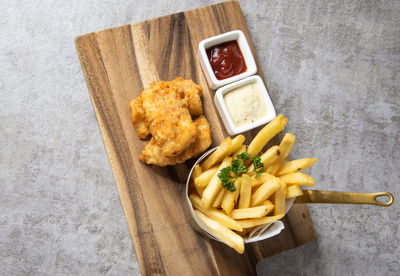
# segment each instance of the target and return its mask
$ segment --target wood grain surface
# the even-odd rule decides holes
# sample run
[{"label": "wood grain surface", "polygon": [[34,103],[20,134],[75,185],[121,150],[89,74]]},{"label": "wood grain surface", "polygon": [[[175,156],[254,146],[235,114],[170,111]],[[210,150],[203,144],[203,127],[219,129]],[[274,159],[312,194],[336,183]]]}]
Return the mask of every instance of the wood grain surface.
[{"label": "wood grain surface", "polygon": [[[191,79],[203,86],[204,90],[203,100],[204,112],[211,125],[213,146],[218,145],[227,135],[213,103],[214,90],[209,89],[197,57],[197,45],[201,40],[227,31],[239,29],[246,35],[258,65],[257,59],[245,21],[238,2],[232,1],[211,6],[170,15],[155,19],[105,30],[80,36],[75,39],[75,43],[111,165],[136,252],[143,274],[196,275],[234,275],[255,274],[255,265],[259,260],[314,240],[316,236],[307,207],[302,204],[294,205],[284,220],[285,230],[279,235],[264,241],[246,245],[245,254],[241,255],[221,243],[204,239],[192,229],[187,218],[189,216],[184,199],[185,187],[184,182],[194,160],[188,161],[184,164],[162,168],[143,164],[138,158],[147,141],[140,141],[130,119],[129,101],[134,98],[152,81],[161,80],[170,80],[178,76]],[[247,143],[255,134],[256,130],[245,134]],[[258,73],[262,78],[262,73],[259,69]]]}]

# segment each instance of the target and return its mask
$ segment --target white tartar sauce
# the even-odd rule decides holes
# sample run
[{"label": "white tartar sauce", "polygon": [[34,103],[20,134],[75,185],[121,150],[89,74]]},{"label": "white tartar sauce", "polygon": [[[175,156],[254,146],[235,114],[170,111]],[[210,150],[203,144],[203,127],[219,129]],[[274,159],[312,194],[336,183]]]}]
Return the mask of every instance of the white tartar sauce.
[{"label": "white tartar sauce", "polygon": [[266,116],[267,114],[267,106],[265,98],[262,94],[262,92],[257,82],[253,82],[234,89],[228,92],[224,95],[224,99],[226,106],[235,125],[239,127],[252,123]]}]

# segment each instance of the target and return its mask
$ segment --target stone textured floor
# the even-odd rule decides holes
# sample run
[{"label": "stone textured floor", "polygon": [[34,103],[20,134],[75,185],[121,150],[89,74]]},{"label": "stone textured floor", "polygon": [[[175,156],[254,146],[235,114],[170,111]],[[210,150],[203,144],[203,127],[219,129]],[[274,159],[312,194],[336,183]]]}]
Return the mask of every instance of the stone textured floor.
[{"label": "stone textured floor", "polygon": [[[262,261],[257,268],[259,275],[397,275],[400,270],[400,234],[399,229],[400,203],[400,1],[256,1],[240,1],[276,109],[290,119],[287,130],[295,134],[298,140],[293,153],[294,158],[313,156],[320,160],[311,171],[320,189],[368,192],[391,191],[398,199],[392,207],[315,205],[310,210],[318,236],[318,241]],[[73,42],[76,35],[211,4],[217,1],[94,1],[13,1],[0,1],[0,266],[2,275],[106,274],[111,275],[141,274],[97,123]]]}]

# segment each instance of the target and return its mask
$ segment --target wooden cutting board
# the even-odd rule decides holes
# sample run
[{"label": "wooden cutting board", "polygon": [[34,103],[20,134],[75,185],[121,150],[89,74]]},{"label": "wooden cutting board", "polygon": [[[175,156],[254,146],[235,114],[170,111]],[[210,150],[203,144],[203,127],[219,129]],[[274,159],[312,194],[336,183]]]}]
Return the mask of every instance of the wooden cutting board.
[{"label": "wooden cutting board", "polygon": [[[258,65],[257,59],[239,3],[232,1],[171,15],[88,34],[77,37],[75,43],[114,175],[137,255],[143,274],[196,275],[232,275],[255,274],[255,265],[259,260],[317,239],[307,207],[301,204],[294,205],[284,220],[286,229],[276,237],[264,241],[246,245],[245,254],[241,255],[221,243],[204,239],[192,229],[187,218],[189,214],[184,201],[185,180],[193,160],[180,165],[162,168],[143,164],[137,159],[147,142],[139,140],[130,118],[129,101],[134,98],[152,81],[160,80],[171,80],[177,76],[192,79],[204,87],[203,103],[205,114],[211,125],[213,146],[218,145],[227,135],[213,103],[214,90],[209,89],[197,57],[197,45],[203,39],[225,32],[238,29],[243,31],[248,40]],[[245,134],[247,143],[253,138],[257,130]],[[262,73],[259,69],[258,73],[262,78]]]}]

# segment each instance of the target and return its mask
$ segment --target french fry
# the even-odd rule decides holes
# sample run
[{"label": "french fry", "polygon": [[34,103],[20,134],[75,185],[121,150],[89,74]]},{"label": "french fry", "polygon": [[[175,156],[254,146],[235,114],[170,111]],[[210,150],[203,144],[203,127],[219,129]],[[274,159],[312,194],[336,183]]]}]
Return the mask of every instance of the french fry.
[{"label": "french fry", "polygon": [[[264,169],[267,169],[267,167],[277,160],[280,154],[279,147],[280,146],[275,145],[268,149],[265,153],[260,156],[260,160],[263,164],[264,165]],[[251,164],[248,169],[249,173],[250,172],[254,171],[254,164]]]},{"label": "french fry", "polygon": [[299,159],[290,161],[280,166],[279,170],[277,171],[276,175],[279,176],[286,174],[300,171],[300,170],[309,168],[314,165],[317,161],[319,159],[313,158],[302,158],[304,159]]},{"label": "french fry", "polygon": [[208,217],[199,211],[195,211],[196,213],[202,220],[215,234],[218,237],[224,242],[238,252],[238,253],[243,254],[244,250],[244,241],[242,237],[218,222]]},{"label": "french fry", "polygon": [[202,173],[202,170],[199,164],[195,164],[197,165],[193,168],[192,177],[193,180],[197,177]]},{"label": "french fry", "polygon": [[224,199],[223,200],[221,204],[221,208],[229,215],[233,209],[236,202],[239,196],[240,190],[241,181],[241,177],[238,177],[234,184],[236,189],[234,192],[232,192],[228,190],[225,193]]},{"label": "french fry", "polygon": [[296,197],[303,195],[303,192],[299,185],[291,185],[286,187],[286,199]]},{"label": "french fry", "polygon": [[279,148],[280,154],[276,161],[269,166],[266,171],[267,172],[271,174],[275,175],[283,163],[285,159],[289,156],[291,149],[292,149],[295,142],[295,137],[294,135],[290,133],[286,133],[283,138],[279,146]]},{"label": "french fry", "polygon": [[247,151],[251,156],[256,156],[269,141],[277,134],[283,130],[287,122],[287,119],[281,115],[278,115],[277,117],[270,122],[262,129],[259,132],[254,138],[249,145]]},{"label": "french fry", "polygon": [[285,208],[286,190],[286,183],[282,181],[280,181],[279,184],[279,189],[275,192],[274,199],[274,216],[281,215],[283,216],[285,213]]},{"label": "french fry", "polygon": [[223,188],[222,190],[221,188],[214,200],[212,204],[212,207],[216,208],[220,207],[221,203],[224,198],[226,191],[228,191],[227,189]]},{"label": "french fry", "polygon": [[195,188],[199,196],[202,197],[203,193],[204,193],[205,188],[196,187],[195,185]]},{"label": "french fry", "polygon": [[273,204],[270,200],[266,200],[264,201],[259,205],[265,206],[263,205],[268,206],[273,206]]},{"label": "french fry", "polygon": [[267,181],[273,178],[275,178],[275,176],[267,173],[261,173],[259,177],[258,178],[254,178],[254,182],[253,180],[252,185],[253,187],[258,186],[265,183]]},{"label": "french fry", "polygon": [[279,214],[281,215],[263,217],[261,218],[256,218],[240,220],[237,221],[241,226],[244,230],[245,229],[257,226],[259,225],[272,223],[280,219],[285,215],[283,214]]},{"label": "french fry", "polygon": [[[199,176],[202,172],[202,171],[201,167],[197,164],[196,165],[193,169],[192,174],[192,180],[194,183],[194,179]],[[204,188],[201,188],[195,185],[194,186],[194,187],[197,193],[201,196],[204,190]]]},{"label": "french fry", "polygon": [[289,185],[309,186],[313,186],[315,185],[315,181],[314,180],[311,176],[298,172],[293,172],[295,173],[286,174],[278,177],[280,178],[280,179]]},{"label": "french fry", "polygon": [[218,147],[215,151],[210,154],[207,158],[201,165],[202,169],[206,170],[210,168],[219,162],[226,156],[228,151],[231,149],[232,141],[230,137],[227,137]]},{"label": "french fry", "polygon": [[251,206],[255,206],[259,205],[264,201],[269,198],[272,194],[278,190],[280,186],[280,183],[279,178],[273,177],[268,180],[258,188],[251,198]]},{"label": "french fry", "polygon": [[243,174],[242,177],[241,187],[240,192],[239,199],[239,203],[238,207],[241,208],[246,208],[250,207],[251,194],[252,180],[248,174]]},{"label": "french fry", "polygon": [[[229,216],[231,212],[232,211],[235,204],[234,197],[235,192],[227,191],[224,196],[224,198],[221,204],[221,207]],[[235,185],[236,187],[236,182]]]},{"label": "french fry", "polygon": [[189,198],[192,203],[193,207],[213,219],[217,221],[226,227],[232,229],[232,230],[241,231],[243,230],[237,222],[233,219],[222,212],[214,208],[203,208],[201,203],[201,198],[196,195],[192,194]]},{"label": "french fry", "polygon": [[244,141],[245,141],[245,137],[243,135],[239,135],[232,139],[232,143],[229,149],[226,153],[226,156],[230,156],[231,155],[235,152],[239,150],[242,146]]},{"label": "french fry", "polygon": [[[235,183],[236,191],[234,193],[234,202],[236,203],[238,200],[240,194],[242,179],[242,177],[238,177],[238,178]],[[236,182],[238,182],[237,185],[236,187]]]},{"label": "french fry", "polygon": [[274,206],[272,202],[268,200],[266,200],[259,205],[261,206],[266,206],[267,208],[266,215],[267,215],[272,211],[273,211],[275,207]]},{"label": "french fry", "polygon": [[211,168],[205,171],[204,171],[194,179],[194,182],[195,186],[199,187],[204,188],[207,186],[211,179],[217,171],[219,167],[215,166]]},{"label": "french fry", "polygon": [[256,207],[246,208],[238,209],[233,209],[230,215],[233,219],[238,219],[257,218],[262,217],[266,215],[267,214],[268,206],[258,206]]},{"label": "french fry", "polygon": [[206,188],[203,193],[202,198],[202,203],[204,208],[208,208],[221,188],[223,188],[221,182],[218,177],[218,174],[220,170],[226,167],[231,165],[232,159],[231,157],[225,157],[225,158],[222,162],[218,168],[217,173],[214,174]]},{"label": "french fry", "polygon": [[247,147],[244,145],[243,144],[240,148],[233,153],[232,158],[233,160],[236,159],[236,156],[244,152],[246,152]]}]

